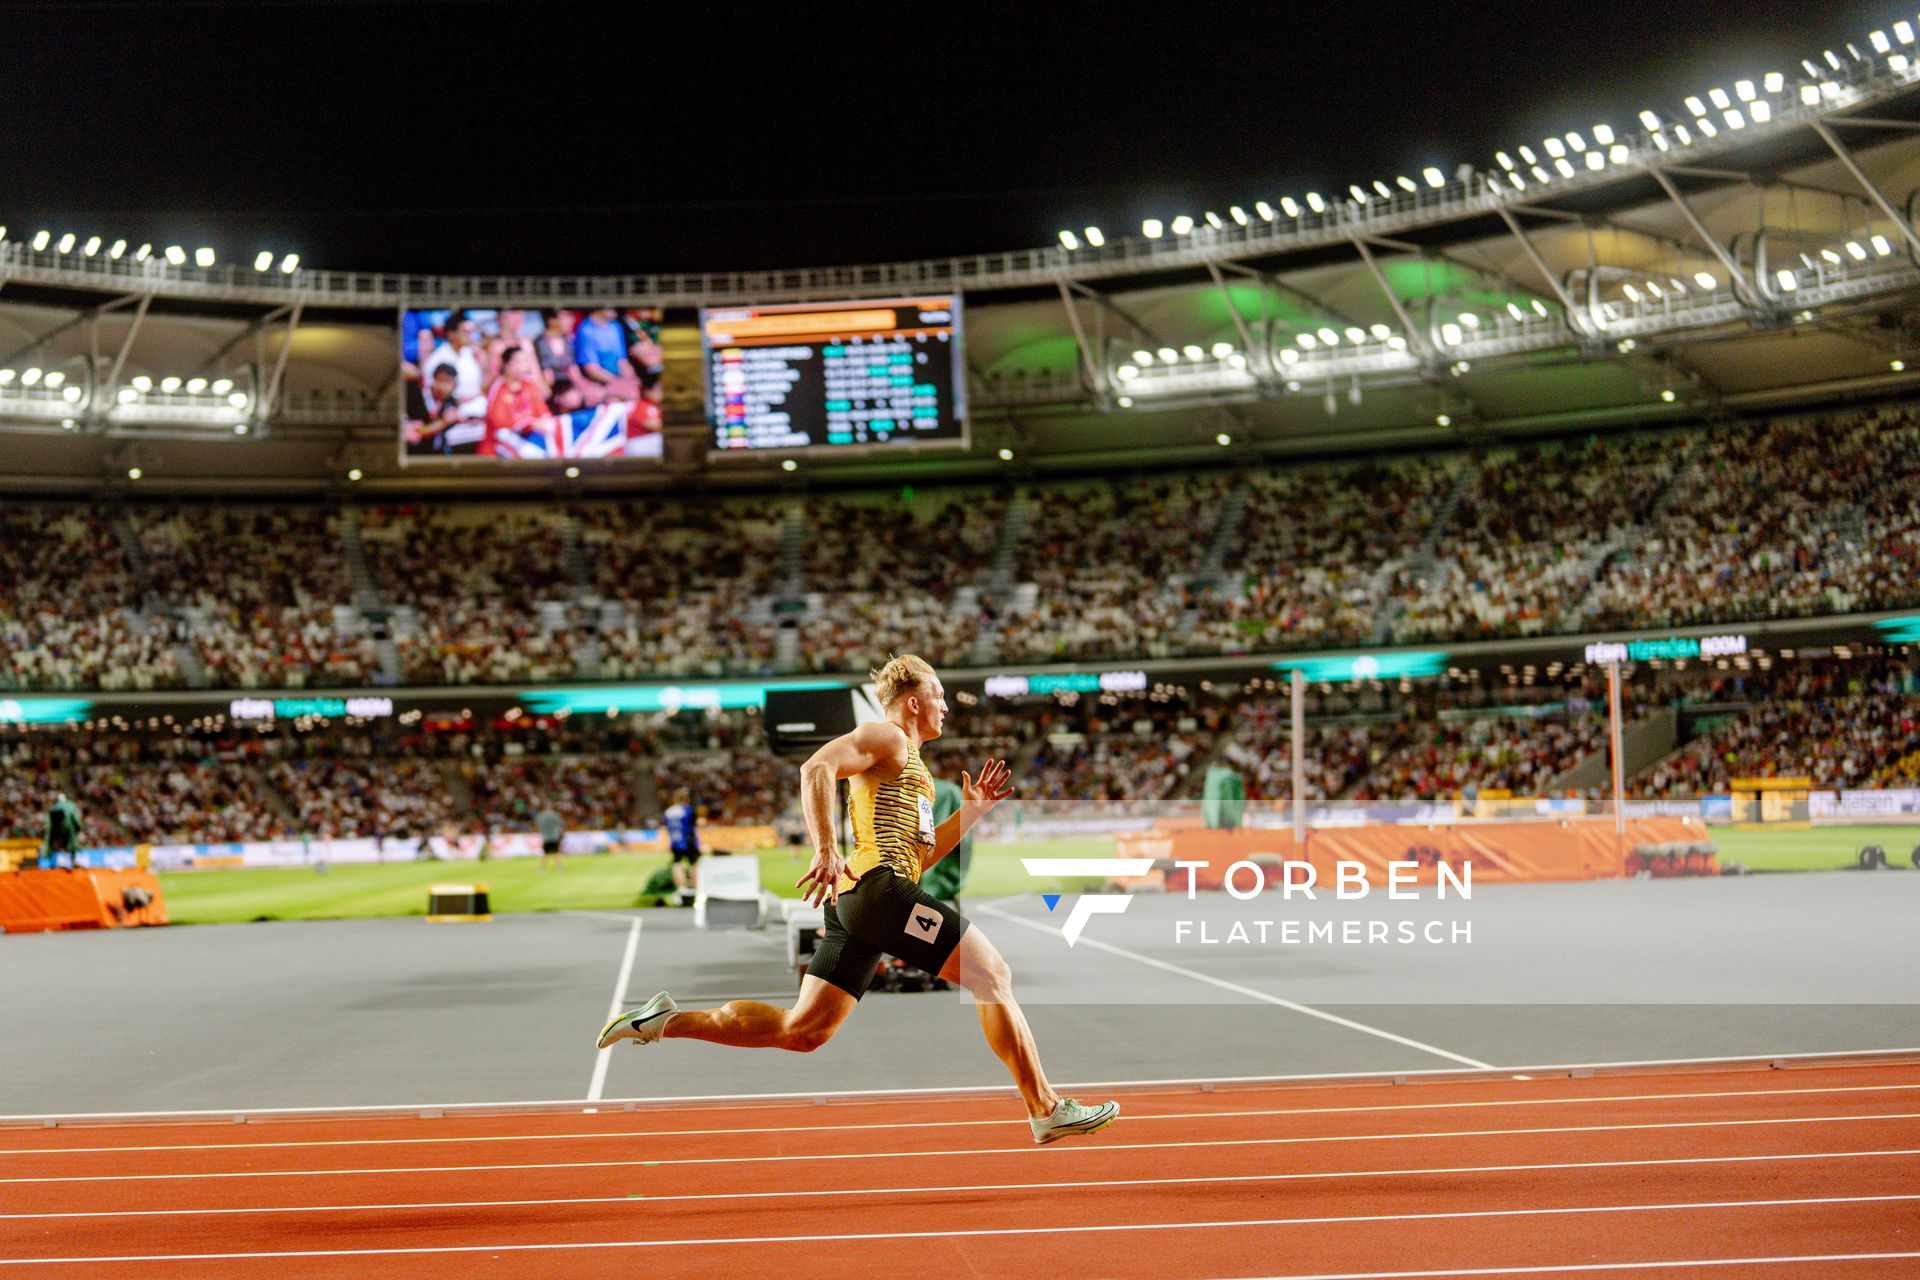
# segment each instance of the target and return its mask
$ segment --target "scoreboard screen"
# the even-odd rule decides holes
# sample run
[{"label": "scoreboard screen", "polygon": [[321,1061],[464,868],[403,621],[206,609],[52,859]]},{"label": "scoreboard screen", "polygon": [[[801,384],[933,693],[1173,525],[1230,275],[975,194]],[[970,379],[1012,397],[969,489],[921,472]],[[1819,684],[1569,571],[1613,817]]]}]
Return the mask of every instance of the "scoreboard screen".
[{"label": "scoreboard screen", "polygon": [[706,361],[709,416],[716,450],[871,447],[930,442],[965,445],[966,429],[959,300],[955,295],[917,298],[702,310],[701,324]]}]

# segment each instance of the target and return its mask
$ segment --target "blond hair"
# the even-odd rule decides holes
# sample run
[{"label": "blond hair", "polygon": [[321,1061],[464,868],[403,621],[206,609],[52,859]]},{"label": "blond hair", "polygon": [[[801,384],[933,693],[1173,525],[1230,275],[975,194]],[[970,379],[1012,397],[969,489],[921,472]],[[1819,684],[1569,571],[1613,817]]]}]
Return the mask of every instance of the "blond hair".
[{"label": "blond hair", "polygon": [[890,657],[889,661],[880,668],[870,671],[869,675],[876,687],[876,696],[882,708],[890,709],[899,698],[908,693],[925,693],[928,684],[935,676],[934,668],[922,658],[911,654]]}]

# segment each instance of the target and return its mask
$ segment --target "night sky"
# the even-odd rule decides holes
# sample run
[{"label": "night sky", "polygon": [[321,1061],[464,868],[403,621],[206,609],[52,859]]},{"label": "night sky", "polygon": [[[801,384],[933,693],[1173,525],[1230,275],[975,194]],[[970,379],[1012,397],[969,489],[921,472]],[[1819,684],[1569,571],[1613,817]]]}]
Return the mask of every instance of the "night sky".
[{"label": "night sky", "polygon": [[0,122],[6,141],[0,220],[17,239],[38,228],[218,248],[227,259],[293,249],[309,266],[435,272],[597,272],[771,267],[896,259],[1039,246],[1063,226],[1135,230],[1141,218],[1216,208],[1464,162],[1490,166],[1493,150],[1601,121],[1629,128],[1642,106],[1677,110],[1682,96],[1813,57],[1914,10],[1776,0],[1700,3],[1366,5],[1289,3],[826,5],[673,4],[248,3],[0,3]]}]

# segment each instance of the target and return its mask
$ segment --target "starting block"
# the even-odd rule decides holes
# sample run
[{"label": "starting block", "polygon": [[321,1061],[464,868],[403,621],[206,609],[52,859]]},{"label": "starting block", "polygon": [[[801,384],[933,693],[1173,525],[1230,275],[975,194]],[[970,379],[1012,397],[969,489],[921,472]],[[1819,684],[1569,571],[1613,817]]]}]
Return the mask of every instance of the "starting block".
[{"label": "starting block", "polygon": [[438,884],[430,886],[427,920],[434,923],[465,922],[482,922],[491,920],[488,885],[483,884]]}]

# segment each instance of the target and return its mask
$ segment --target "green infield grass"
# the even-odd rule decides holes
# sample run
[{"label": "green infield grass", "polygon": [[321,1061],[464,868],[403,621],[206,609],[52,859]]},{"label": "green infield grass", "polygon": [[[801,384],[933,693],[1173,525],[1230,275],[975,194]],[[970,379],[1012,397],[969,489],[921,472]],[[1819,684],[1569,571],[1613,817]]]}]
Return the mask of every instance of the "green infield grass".
[{"label": "green infield grass", "polygon": [[1878,844],[1885,852],[1890,868],[1912,870],[1911,853],[1920,842],[1920,825],[1832,826],[1785,830],[1710,828],[1710,838],[1718,845],[1720,861],[1736,861],[1755,871],[1804,871],[1854,867],[1860,847]]}]

